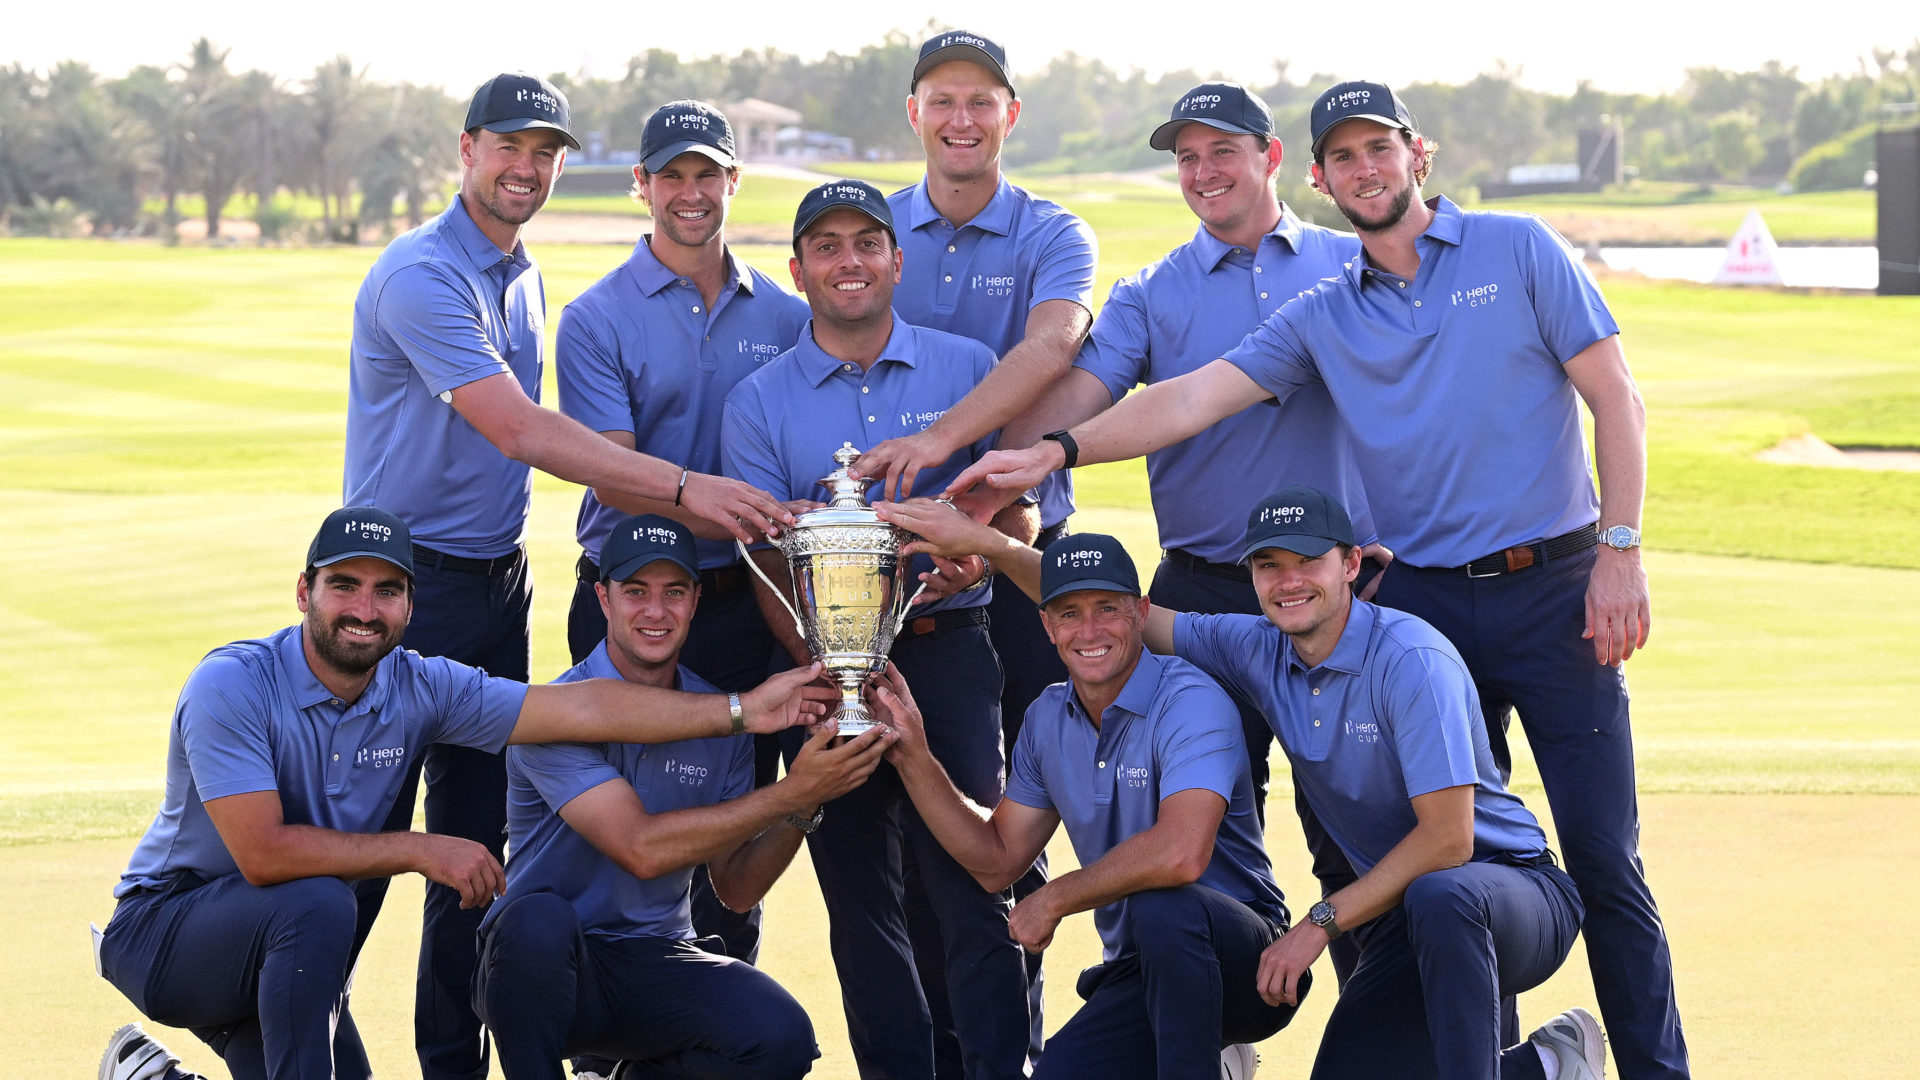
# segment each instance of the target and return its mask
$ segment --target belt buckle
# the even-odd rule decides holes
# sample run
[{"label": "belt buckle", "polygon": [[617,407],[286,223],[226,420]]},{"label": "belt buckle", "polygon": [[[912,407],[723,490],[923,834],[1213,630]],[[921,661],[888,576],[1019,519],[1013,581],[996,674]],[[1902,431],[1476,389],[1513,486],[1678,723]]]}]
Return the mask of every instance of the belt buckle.
[{"label": "belt buckle", "polygon": [[1483,572],[1476,573],[1474,569],[1474,564],[1469,563],[1466,568],[1466,574],[1469,579],[1481,579],[1495,577],[1507,572],[1504,568],[1498,568]]}]

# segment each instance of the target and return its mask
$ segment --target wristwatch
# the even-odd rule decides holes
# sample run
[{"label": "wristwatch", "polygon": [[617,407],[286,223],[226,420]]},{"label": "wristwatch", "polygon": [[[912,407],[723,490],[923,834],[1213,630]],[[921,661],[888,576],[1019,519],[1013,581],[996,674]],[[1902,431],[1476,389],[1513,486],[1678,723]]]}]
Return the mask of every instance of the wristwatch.
[{"label": "wristwatch", "polygon": [[819,828],[824,816],[824,806],[817,807],[811,818],[803,818],[793,813],[788,813],[783,817],[786,823],[804,834],[811,834]]},{"label": "wristwatch", "polygon": [[1345,933],[1338,925],[1335,918],[1335,910],[1332,904],[1324,899],[1312,905],[1307,914],[1307,920],[1325,931],[1329,941],[1336,940]]},{"label": "wristwatch", "polygon": [[1599,541],[1618,551],[1623,552],[1641,546],[1641,531],[1626,525],[1616,525],[1602,530],[1599,535]]},{"label": "wristwatch", "polygon": [[1055,441],[1062,447],[1065,460],[1062,468],[1070,470],[1076,466],[1079,453],[1077,442],[1071,435],[1068,430],[1064,429],[1044,434],[1041,439]]}]

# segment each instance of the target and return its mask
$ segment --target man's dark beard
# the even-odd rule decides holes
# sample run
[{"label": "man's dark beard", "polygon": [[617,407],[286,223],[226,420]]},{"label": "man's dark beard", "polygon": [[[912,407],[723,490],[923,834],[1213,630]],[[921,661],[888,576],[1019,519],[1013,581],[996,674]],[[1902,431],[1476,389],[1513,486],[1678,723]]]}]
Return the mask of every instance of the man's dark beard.
[{"label": "man's dark beard", "polygon": [[356,622],[352,624],[375,630],[380,636],[370,640],[365,648],[349,649],[342,641],[344,621],[337,620],[329,630],[315,627],[310,619],[306,629],[318,657],[343,675],[358,676],[372,670],[397,645],[384,621],[370,624]]},{"label": "man's dark beard", "polygon": [[1340,207],[1341,211],[1358,232],[1383,232],[1391,229],[1402,220],[1412,205],[1415,189],[1411,184],[1400,190],[1393,198],[1382,219],[1375,221],[1364,221],[1345,206]]}]

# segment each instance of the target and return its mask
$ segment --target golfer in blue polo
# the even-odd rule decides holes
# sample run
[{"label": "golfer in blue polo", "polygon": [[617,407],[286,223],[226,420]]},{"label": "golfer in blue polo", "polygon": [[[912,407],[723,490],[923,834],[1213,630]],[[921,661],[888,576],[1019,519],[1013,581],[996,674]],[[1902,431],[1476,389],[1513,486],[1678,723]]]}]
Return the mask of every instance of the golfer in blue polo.
[{"label": "golfer in blue polo", "polygon": [[[1414,613],[1445,635],[1467,664],[1481,700],[1495,762],[1507,768],[1506,723],[1517,711],[1548,797],[1562,851],[1588,913],[1584,929],[1595,990],[1620,1071],[1629,1080],[1675,1080],[1689,1075],[1669,946],[1641,861],[1629,701],[1622,663],[1647,640],[1650,611],[1639,529],[1646,476],[1645,412],[1604,297],[1571,248],[1534,215],[1463,211],[1444,197],[1421,198],[1435,150],[1390,87],[1350,81],[1327,89],[1313,105],[1314,178],[1361,235],[1363,254],[1342,273],[1285,305],[1219,361],[1138,394],[1033,449],[990,456],[950,486],[959,491],[992,474],[996,486],[1020,489],[1074,462],[1122,460],[1191,436],[1228,415],[1323,385],[1351,432],[1381,540],[1398,555],[1375,594],[1380,604]],[[1579,415],[1583,403],[1593,416],[1593,462]]]},{"label": "golfer in blue polo", "polygon": [[[889,755],[933,835],[986,889],[999,890],[1023,873],[1063,823],[1082,868],[1054,878],[1015,906],[1008,928],[1029,952],[1042,952],[1065,917],[1092,909],[1103,948],[1102,963],[1082,973],[1077,987],[1086,1003],[1047,1041],[1035,1077],[1218,1077],[1223,1046],[1265,1040],[1291,1020],[1297,1002],[1262,1000],[1254,980],[1258,957],[1287,927],[1288,915],[1261,841],[1237,710],[1217,684],[1183,660],[1147,653],[1141,641],[1151,603],[1141,595],[1136,569],[1118,539],[1098,533],[1059,537],[1042,552],[1009,543],[1039,560],[1039,616],[1071,679],[1049,687],[1031,706],[1017,742],[1005,798],[989,810],[963,795],[927,748],[925,726],[906,679],[896,667],[870,691],[878,711],[899,733]],[[1016,555],[1023,578],[1033,569],[1024,555]]]},{"label": "golfer in blue polo", "polygon": [[[513,747],[508,752],[510,857],[504,895],[483,921],[474,1005],[491,1030],[507,1080],[562,1080],[565,1054],[631,1061],[626,1076],[660,1074],[787,1079],[807,1073],[819,1052],[804,1008],[770,976],[719,951],[716,939],[697,940],[689,901],[695,866],[708,866],[715,895],[736,910],[751,909],[786,868],[805,834],[821,820],[821,805],[862,784],[881,761],[887,734],[880,728],[836,746],[827,723],[802,747],[785,778],[755,790],[752,734],[641,745],[575,742]],[[702,594],[698,547],[686,526],[657,515],[637,515],[613,523],[597,556],[604,573],[595,590],[609,629],[603,642],[555,682],[607,679],[688,692],[712,692],[712,685],[678,661]]]}]

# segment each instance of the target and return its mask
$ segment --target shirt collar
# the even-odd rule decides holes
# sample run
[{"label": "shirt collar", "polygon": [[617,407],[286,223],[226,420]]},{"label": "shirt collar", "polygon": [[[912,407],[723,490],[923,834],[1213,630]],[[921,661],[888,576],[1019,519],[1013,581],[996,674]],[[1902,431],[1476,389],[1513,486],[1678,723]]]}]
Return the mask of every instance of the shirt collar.
[{"label": "shirt collar", "polygon": [[[1118,709],[1128,714],[1144,717],[1148,715],[1160,684],[1165,664],[1165,659],[1143,648],[1135,667],[1109,709]],[[1073,713],[1084,719],[1088,717],[1086,711],[1070,681],[1068,685],[1068,697]]]},{"label": "shirt collar", "polygon": [[[303,647],[305,628],[302,622],[282,631],[276,644],[277,659],[296,706],[305,709],[334,702],[337,696],[319,680],[308,663]],[[400,649],[396,647],[376,665],[369,683],[355,703],[347,708],[360,708],[377,713],[384,704],[390,682],[387,673],[398,660]]]},{"label": "shirt collar", "polygon": [[509,261],[519,269],[526,269],[531,263],[523,244],[518,239],[511,253],[504,253],[480,229],[470,216],[461,197],[456,193],[443,217],[450,231],[475,268],[484,271]]},{"label": "shirt collar", "polygon": [[[624,681],[625,677],[612,662],[608,650],[608,640],[604,637],[578,666],[583,678]],[[673,689],[678,690],[682,688],[689,671],[684,665],[676,665]]]},{"label": "shirt collar", "polygon": [[[653,296],[682,278],[658,259],[651,249],[650,242],[651,234],[645,234],[637,241],[632,255],[627,264],[631,278],[644,295]],[[750,295],[753,291],[752,279],[744,262],[728,247],[723,250],[727,263],[728,282],[723,291],[744,291]]]},{"label": "shirt collar", "polygon": [[[1377,619],[1377,608],[1372,604],[1356,599],[1352,604],[1346,624],[1332,652],[1315,668],[1333,670],[1356,676],[1363,672],[1369,645]],[[1286,642],[1285,661],[1291,668],[1304,672],[1314,670],[1302,662],[1288,637]]]},{"label": "shirt collar", "polygon": [[[1011,184],[1003,175],[999,179],[995,193],[984,208],[963,227],[977,227],[982,230],[1004,236],[1011,232],[1015,207]],[[943,218],[932,202],[928,190],[928,178],[924,179],[912,189],[908,210],[908,228],[914,231]]]},{"label": "shirt collar", "polygon": [[[795,347],[795,357],[802,373],[812,387],[817,388],[847,362],[826,353],[815,341],[813,335],[813,321],[809,319]],[[890,312],[892,323],[890,336],[876,364],[893,361],[911,368],[918,365],[913,333],[908,326],[894,313]]]},{"label": "shirt collar", "polygon": [[[1192,246],[1204,269],[1211,274],[1237,247],[1215,236],[1203,225],[1197,230]],[[1282,203],[1280,217],[1275,226],[1264,235],[1281,241],[1295,254],[1299,253],[1304,238],[1304,225],[1289,207]]]},{"label": "shirt collar", "polygon": [[[1464,217],[1463,212],[1443,195],[1428,199],[1425,203],[1435,216],[1421,237],[1458,247],[1462,240]],[[1361,255],[1346,265],[1345,276],[1355,287],[1362,287],[1369,274],[1370,264],[1363,248]]]}]

